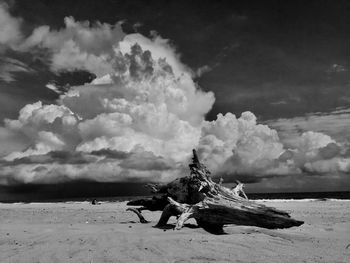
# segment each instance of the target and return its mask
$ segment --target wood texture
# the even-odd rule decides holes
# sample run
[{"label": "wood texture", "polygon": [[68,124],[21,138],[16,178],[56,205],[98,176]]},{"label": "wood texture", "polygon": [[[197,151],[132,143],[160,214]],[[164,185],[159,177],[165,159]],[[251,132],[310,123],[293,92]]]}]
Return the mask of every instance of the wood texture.
[{"label": "wood texture", "polygon": [[232,189],[227,188],[222,185],[222,180],[218,184],[213,181],[210,176],[210,171],[200,162],[194,149],[193,154],[192,162],[189,166],[191,171],[189,175],[175,180],[165,185],[158,185],[154,184],[148,185],[154,193],[159,195],[149,199],[142,199],[129,202],[128,205],[135,206],[143,206],[136,210],[141,213],[141,211],[146,209],[152,211],[163,211],[160,220],[156,226],[161,227],[165,226],[172,215],[178,217],[175,229],[181,229],[186,221],[191,218],[194,218],[199,226],[211,232],[222,232],[222,226],[229,224],[255,226],[273,229],[276,228],[287,228],[295,226],[300,226],[303,222],[291,218],[288,213],[280,210],[257,203],[248,199],[243,190],[243,184],[238,181],[236,187]]}]

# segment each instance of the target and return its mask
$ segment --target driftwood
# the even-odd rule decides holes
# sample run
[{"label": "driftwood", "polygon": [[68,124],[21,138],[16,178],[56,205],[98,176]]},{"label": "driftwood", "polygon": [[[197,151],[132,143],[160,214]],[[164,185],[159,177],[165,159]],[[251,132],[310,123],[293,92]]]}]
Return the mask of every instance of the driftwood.
[{"label": "driftwood", "polygon": [[139,208],[127,209],[134,212],[139,216],[141,223],[147,223],[141,213],[142,210],[158,211],[163,211],[160,219],[156,226],[159,227],[165,227],[171,216],[177,216],[177,221],[175,229],[181,229],[186,221],[191,218],[194,218],[199,226],[211,232],[221,232],[224,225],[231,224],[263,227],[271,229],[280,228],[287,228],[295,226],[301,226],[303,222],[291,218],[287,212],[281,211],[252,201],[248,199],[243,190],[243,184],[238,181],[236,187],[232,189],[227,188],[222,185],[222,180],[217,184],[211,179],[209,170],[202,164],[199,161],[195,150],[193,150],[193,162],[189,166],[191,171],[190,175],[175,180],[165,185],[161,185],[151,184],[147,185],[153,193],[159,195],[149,199],[143,199],[127,202],[131,206],[142,206]]}]

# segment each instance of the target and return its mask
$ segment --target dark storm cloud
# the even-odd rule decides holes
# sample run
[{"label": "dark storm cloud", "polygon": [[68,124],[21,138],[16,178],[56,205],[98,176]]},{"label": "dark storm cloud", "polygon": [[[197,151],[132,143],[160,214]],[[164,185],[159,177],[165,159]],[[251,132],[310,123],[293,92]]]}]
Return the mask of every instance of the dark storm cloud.
[{"label": "dark storm cloud", "polygon": [[136,152],[131,155],[128,159],[124,160],[120,163],[120,167],[127,169],[144,170],[159,170],[157,171],[168,170],[175,166],[174,165],[173,163],[169,163],[169,161],[166,161],[164,158],[155,156],[152,152],[142,152],[138,153]]},{"label": "dark storm cloud", "polygon": [[118,159],[125,159],[127,158],[132,154],[130,153],[119,151],[108,149],[102,149],[97,151],[92,151],[90,154],[98,156],[103,156],[107,158]]},{"label": "dark storm cloud", "polygon": [[62,151],[52,151],[46,154],[38,155],[33,155],[15,159],[11,161],[0,160],[0,164],[7,166],[31,164],[51,164],[55,163],[60,164],[74,164],[72,165],[86,164],[99,161],[98,160],[97,156],[106,157],[102,162],[108,159],[120,160],[122,161],[119,166],[126,169],[132,169],[144,171],[151,170],[165,170],[173,168],[173,164],[161,157],[157,157],[151,152],[138,152],[130,153],[106,149],[94,151],[90,153]]},{"label": "dark storm cloud", "polygon": [[48,153],[43,155],[33,155],[15,159],[12,161],[2,161],[3,164],[7,166],[17,165],[24,164],[49,164],[53,163],[66,164],[85,164],[90,163],[94,161],[96,161],[96,157],[90,155],[85,153],[79,152],[57,151],[52,151]]},{"label": "dark storm cloud", "polygon": [[326,176],[320,176],[314,175],[310,176],[300,175],[291,175],[282,177],[278,177],[270,178],[267,180],[263,180],[257,183],[247,184],[245,188],[246,192],[266,192],[270,193],[295,192],[308,192],[313,191],[318,192],[341,191],[348,191],[350,186],[350,182],[347,176],[339,176],[330,174]]},{"label": "dark storm cloud", "polygon": [[121,160],[120,167],[127,169],[139,170],[143,171],[152,170],[156,170],[161,171],[170,169],[174,167],[174,163],[168,161],[161,157],[155,155],[151,152],[125,152],[108,149],[101,149],[103,150],[89,152],[91,155],[100,156],[110,159]]},{"label": "dark storm cloud", "polygon": [[273,175],[265,175],[261,177],[258,177],[254,174],[233,174],[221,173],[223,174],[218,174],[213,177],[216,179],[222,178],[224,183],[235,183],[237,180],[245,184],[249,184],[258,183],[266,179],[275,178],[273,177],[278,177],[280,178],[284,176],[278,175],[279,176]]},{"label": "dark storm cloud", "polygon": [[334,143],[331,143],[324,147],[319,150],[319,154],[322,160],[323,159],[329,159],[333,158],[339,154],[341,150],[341,149],[338,145]]}]

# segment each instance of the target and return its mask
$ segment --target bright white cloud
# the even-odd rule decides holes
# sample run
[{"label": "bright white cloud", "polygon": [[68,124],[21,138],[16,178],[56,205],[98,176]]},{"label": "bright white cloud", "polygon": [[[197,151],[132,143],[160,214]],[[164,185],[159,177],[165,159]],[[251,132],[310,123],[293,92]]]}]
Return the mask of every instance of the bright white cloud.
[{"label": "bright white cloud", "polygon": [[297,148],[299,151],[303,153],[307,156],[311,157],[315,156],[318,152],[318,150],[326,146],[331,143],[335,143],[335,142],[330,136],[317,132],[308,131],[308,132],[303,133],[298,139],[298,143]]},{"label": "bright white cloud", "polygon": [[66,17],[64,21],[65,23],[65,28],[58,30],[51,30],[49,26],[41,26],[35,29],[31,35],[17,48],[26,51],[34,47],[44,48],[49,49],[52,53],[52,62],[51,67],[53,71],[81,69],[89,71],[94,73],[98,76],[102,76],[114,72],[113,68],[117,63],[114,50],[117,46],[119,41],[125,36],[119,24],[113,25],[98,22],[92,25],[88,22],[77,22],[71,17]]},{"label": "bright white cloud", "polygon": [[[203,92],[194,81],[195,73],[180,61],[180,57],[168,41],[157,35],[150,39],[138,34],[125,35],[118,24],[113,26],[99,23],[77,22],[72,18],[66,18],[64,29],[52,30],[46,26],[38,27],[18,48],[24,50],[40,47],[48,49],[52,52],[52,69],[57,71],[81,69],[96,74],[97,78],[89,84],[73,87],[61,95],[56,104],[46,105],[41,102],[29,104],[22,108],[17,120],[5,120],[5,127],[1,128],[0,135],[13,140],[20,138],[24,143],[10,151],[3,152],[0,164],[0,182],[5,183],[12,180],[28,182],[39,181],[50,182],[71,179],[88,178],[100,181],[117,181],[138,180],[167,181],[183,174],[193,148],[198,149],[200,157],[216,175],[223,175],[228,182],[238,176],[246,175],[256,180],[266,177],[305,172],[327,173],[335,171],[344,173],[349,171],[344,144],[339,144],[329,136],[319,132],[307,132],[294,139],[294,144],[285,145],[275,130],[266,125],[258,124],[256,116],[250,112],[245,112],[238,118],[231,113],[219,114],[214,122],[205,121],[205,116],[210,110],[215,100],[213,92]],[[56,154],[67,155],[67,159],[58,158]],[[0,141],[0,148],[10,143]],[[77,161],[64,161],[72,158]]]},{"label": "bright white cloud", "polygon": [[277,165],[276,161],[283,152],[284,148],[283,144],[280,142],[276,131],[271,129],[265,125],[257,124],[255,115],[250,112],[244,112],[238,120],[233,114],[228,113],[224,116],[219,114],[217,120],[205,123],[202,130],[202,136],[199,145],[200,152],[204,160],[214,172],[219,173],[232,175],[233,174],[249,174],[264,175]]},{"label": "bright white cloud", "polygon": [[[44,105],[40,102],[26,105],[21,111],[17,120],[5,120],[5,128],[26,138],[29,146],[20,151],[15,151],[5,156],[3,160],[21,163],[20,159],[45,155],[55,151],[78,151],[86,154],[107,149],[129,153],[148,152],[152,155],[138,154],[140,166],[135,168],[135,161],[128,160],[123,162],[115,159],[108,161],[100,158],[89,165],[91,170],[75,164],[59,169],[54,165],[43,163],[38,171],[32,164],[22,164],[17,177],[25,181],[25,169],[28,169],[28,180],[32,181],[43,177],[34,173],[56,174],[51,178],[55,178],[64,171],[69,178],[91,176],[96,167],[111,168],[110,172],[100,175],[101,171],[94,174],[96,180],[109,178],[105,174],[113,174],[113,180],[118,181],[126,177],[153,180],[171,178],[182,173],[182,161],[187,161],[192,149],[197,146],[201,132],[201,127],[205,115],[211,108],[214,102],[213,92],[202,92],[192,80],[192,71],[180,62],[178,55],[167,42],[159,37],[150,40],[138,34],[120,40],[107,34],[99,36],[108,40],[89,45],[79,38],[80,31],[99,30],[103,27],[108,31],[111,27],[99,24],[97,28],[68,19],[64,30],[53,32],[42,27],[36,30],[26,43],[27,47],[34,45],[44,45],[61,55],[61,47],[74,38],[87,55],[101,55],[100,51],[109,50],[103,54],[109,59],[103,60],[113,72],[106,71],[90,84],[71,88],[66,94],[61,95],[56,105]],[[82,65],[79,59],[75,60],[74,55],[67,69],[84,69],[86,64]],[[99,65],[87,69],[97,74],[101,73]],[[14,175],[10,168],[6,166],[6,176]],[[157,169],[151,163],[158,163]],[[160,167],[168,167],[160,172]],[[154,50],[155,56],[151,53],[149,49]],[[55,38],[54,43],[49,42]]]}]

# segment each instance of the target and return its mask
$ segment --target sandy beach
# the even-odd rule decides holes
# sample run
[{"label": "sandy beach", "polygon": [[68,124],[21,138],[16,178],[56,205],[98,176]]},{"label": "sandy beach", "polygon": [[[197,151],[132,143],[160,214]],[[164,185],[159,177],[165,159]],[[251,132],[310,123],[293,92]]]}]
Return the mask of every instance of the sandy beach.
[{"label": "sandy beach", "polygon": [[[350,201],[260,201],[267,205],[288,211],[295,218],[306,222],[301,227],[279,230],[271,230],[253,227],[231,225],[224,228],[226,235],[213,235],[196,226],[195,221],[189,220],[185,227],[179,231],[172,230],[170,224],[168,229],[161,229],[153,228],[160,216],[160,212],[144,212],[145,217],[152,222],[145,224],[139,223],[135,214],[126,211],[126,202],[104,203],[97,205],[92,205],[86,202],[78,203],[43,203],[21,204],[0,204],[0,263],[31,262],[164,262],[333,262],[350,262]],[[175,217],[169,223],[174,224]]]}]

